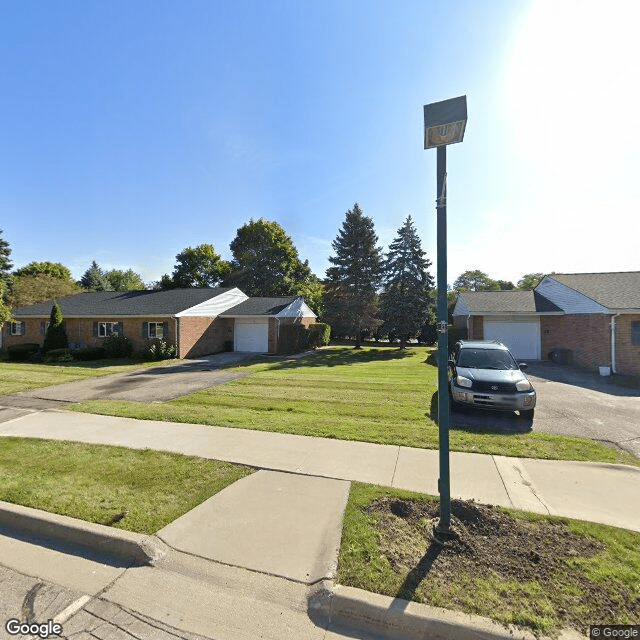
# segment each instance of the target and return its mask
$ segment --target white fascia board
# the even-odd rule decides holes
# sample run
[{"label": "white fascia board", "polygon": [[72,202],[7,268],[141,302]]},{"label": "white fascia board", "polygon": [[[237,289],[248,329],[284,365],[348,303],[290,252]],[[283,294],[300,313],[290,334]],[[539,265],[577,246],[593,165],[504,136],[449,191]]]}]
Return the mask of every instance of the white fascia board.
[{"label": "white fascia board", "polygon": [[455,316],[465,316],[472,315],[469,310],[464,300],[462,293],[459,293],[454,308],[452,315]]},{"label": "white fascia board", "polygon": [[525,311],[521,312],[509,311],[503,311],[499,312],[472,312],[468,315],[474,316],[493,317],[497,316],[502,317],[512,317],[529,316],[566,315],[564,311],[545,312],[541,312]]},{"label": "white fascia board", "polygon": [[304,318],[311,317],[316,318],[316,315],[304,301],[303,297],[299,297],[274,317],[281,318],[288,317],[286,318],[295,317]]},{"label": "white fascia board", "polygon": [[611,313],[609,309],[581,293],[546,275],[534,290],[538,292],[561,309],[567,314],[575,315],[582,314],[606,314]]},{"label": "white fascia board", "polygon": [[218,295],[204,302],[182,311],[176,314],[176,317],[215,317],[246,300],[249,297],[237,288],[231,290]]}]

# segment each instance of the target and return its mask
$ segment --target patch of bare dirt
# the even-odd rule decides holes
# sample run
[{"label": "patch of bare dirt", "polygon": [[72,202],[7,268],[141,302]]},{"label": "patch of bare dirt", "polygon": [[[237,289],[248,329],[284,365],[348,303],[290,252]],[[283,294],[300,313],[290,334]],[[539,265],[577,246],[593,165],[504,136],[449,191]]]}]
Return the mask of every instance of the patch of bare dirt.
[{"label": "patch of bare dirt", "polygon": [[[560,627],[572,627],[584,632],[588,625],[606,621],[615,622],[621,612],[640,616],[640,598],[631,592],[611,594],[603,585],[591,582],[581,571],[566,564],[572,558],[590,558],[605,548],[601,542],[572,533],[565,524],[545,521],[530,522],[517,519],[502,510],[470,501],[452,500],[452,527],[458,536],[443,546],[433,541],[433,528],[439,518],[439,504],[390,498],[373,501],[364,511],[378,515],[378,529],[381,551],[398,574],[408,574],[398,596],[412,600],[419,586],[456,583],[461,577],[490,580],[498,578],[519,583],[538,582],[556,606],[556,618]],[[573,586],[571,596],[561,592],[567,585]],[[463,605],[462,601],[451,603],[453,608]]]}]

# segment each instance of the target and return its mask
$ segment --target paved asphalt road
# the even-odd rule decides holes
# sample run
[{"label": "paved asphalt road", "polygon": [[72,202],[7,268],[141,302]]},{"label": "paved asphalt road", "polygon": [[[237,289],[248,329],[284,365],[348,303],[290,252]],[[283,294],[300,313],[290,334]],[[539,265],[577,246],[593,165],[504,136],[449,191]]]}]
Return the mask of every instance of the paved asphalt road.
[{"label": "paved asphalt road", "polygon": [[451,428],[483,429],[503,433],[514,433],[534,431],[590,438],[630,452],[640,458],[640,390],[628,389],[614,384],[607,378],[548,362],[529,363],[528,375],[537,392],[537,404],[533,421],[520,418],[517,414],[492,411],[475,411],[452,409]]}]

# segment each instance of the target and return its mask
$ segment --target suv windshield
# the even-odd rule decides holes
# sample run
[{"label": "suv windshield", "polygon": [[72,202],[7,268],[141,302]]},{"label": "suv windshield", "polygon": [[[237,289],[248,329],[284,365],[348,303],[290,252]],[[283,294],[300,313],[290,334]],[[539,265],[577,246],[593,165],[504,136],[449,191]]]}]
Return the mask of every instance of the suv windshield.
[{"label": "suv windshield", "polygon": [[517,364],[509,352],[505,350],[491,349],[480,349],[462,348],[459,354],[457,366],[466,368],[483,369],[513,370],[518,368]]}]

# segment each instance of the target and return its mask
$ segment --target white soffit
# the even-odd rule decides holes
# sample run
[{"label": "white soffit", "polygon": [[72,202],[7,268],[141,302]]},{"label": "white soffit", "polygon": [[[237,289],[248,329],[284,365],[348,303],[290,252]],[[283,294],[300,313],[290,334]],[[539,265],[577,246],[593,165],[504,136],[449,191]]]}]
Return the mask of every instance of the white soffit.
[{"label": "white soffit", "polygon": [[275,316],[277,317],[317,317],[316,315],[304,301],[303,298],[298,298]]},{"label": "white soffit", "polygon": [[194,306],[176,314],[176,317],[214,317],[241,303],[249,297],[237,288],[231,290],[218,295],[204,302]]}]

